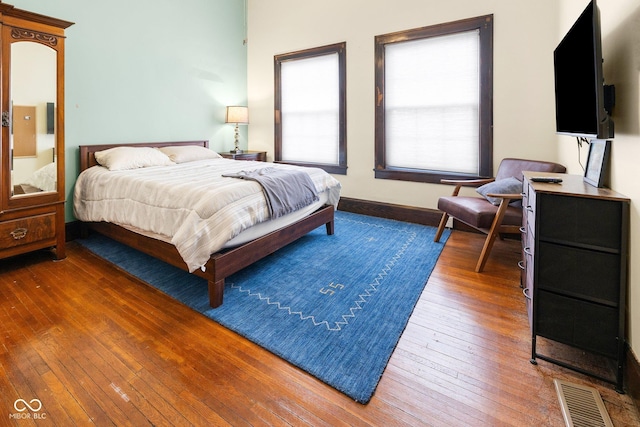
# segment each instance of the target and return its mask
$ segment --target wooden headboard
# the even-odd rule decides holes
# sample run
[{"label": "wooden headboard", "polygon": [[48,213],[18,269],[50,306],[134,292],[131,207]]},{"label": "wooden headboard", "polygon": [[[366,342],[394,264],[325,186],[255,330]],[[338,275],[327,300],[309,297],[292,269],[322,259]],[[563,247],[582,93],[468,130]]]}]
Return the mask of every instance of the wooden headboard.
[{"label": "wooden headboard", "polygon": [[111,148],[127,146],[130,147],[163,147],[168,146],[191,145],[204,146],[202,147],[209,148],[209,140],[201,140],[197,141],[181,141],[159,142],[135,143],[106,144],[98,145],[79,145],[80,167],[80,172],[81,172],[88,168],[98,164],[95,159],[94,153]]}]

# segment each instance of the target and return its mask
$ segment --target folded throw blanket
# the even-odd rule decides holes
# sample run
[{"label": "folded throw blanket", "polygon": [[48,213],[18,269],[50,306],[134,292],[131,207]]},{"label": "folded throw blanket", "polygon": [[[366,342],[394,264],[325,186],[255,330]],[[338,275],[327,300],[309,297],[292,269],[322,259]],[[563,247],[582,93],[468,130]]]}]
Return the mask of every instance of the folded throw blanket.
[{"label": "folded throw blanket", "polygon": [[300,170],[278,169],[271,167],[267,167],[255,170],[223,175],[225,177],[237,178],[256,181],[262,186],[270,213],[272,219],[288,214],[311,204],[319,199],[315,186],[309,175],[304,171]]}]

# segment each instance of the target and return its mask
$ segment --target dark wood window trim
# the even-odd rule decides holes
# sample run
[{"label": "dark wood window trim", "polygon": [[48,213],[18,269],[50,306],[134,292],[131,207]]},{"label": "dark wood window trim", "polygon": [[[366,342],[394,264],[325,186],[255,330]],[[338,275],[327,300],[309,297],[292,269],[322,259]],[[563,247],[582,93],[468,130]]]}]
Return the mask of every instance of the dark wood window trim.
[{"label": "dark wood window trim", "polygon": [[[441,179],[488,177],[493,176],[493,14],[449,23],[381,35],[375,37],[375,142],[375,178],[439,183]],[[385,159],[385,63],[385,46],[389,44],[463,32],[479,29],[480,45],[480,103],[479,172],[478,176],[473,175],[416,169],[387,167]]]},{"label": "dark wood window trim", "polygon": [[[322,168],[329,173],[346,175],[347,165],[346,134],[347,121],[346,123],[346,42],[335,44],[303,50],[274,56],[275,98],[275,109],[274,113],[275,133],[274,161],[277,163],[285,163]],[[334,54],[338,53],[339,79],[339,157],[338,164],[328,164],[282,161],[282,125],[280,112],[282,103],[281,94],[281,66],[283,62],[310,58],[325,55]]]}]

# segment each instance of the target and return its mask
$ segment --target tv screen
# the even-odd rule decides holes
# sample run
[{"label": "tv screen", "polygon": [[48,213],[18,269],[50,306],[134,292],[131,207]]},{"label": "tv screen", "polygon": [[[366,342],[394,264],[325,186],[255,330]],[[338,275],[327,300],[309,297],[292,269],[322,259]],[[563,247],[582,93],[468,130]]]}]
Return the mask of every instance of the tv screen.
[{"label": "tv screen", "polygon": [[[555,92],[556,98],[556,133],[588,138],[605,139],[613,137],[613,124],[605,107],[609,103],[605,101],[605,88],[602,67],[602,57],[600,23],[599,11],[595,1],[592,0],[554,51]],[[606,95],[612,98],[612,87],[606,87]]]}]

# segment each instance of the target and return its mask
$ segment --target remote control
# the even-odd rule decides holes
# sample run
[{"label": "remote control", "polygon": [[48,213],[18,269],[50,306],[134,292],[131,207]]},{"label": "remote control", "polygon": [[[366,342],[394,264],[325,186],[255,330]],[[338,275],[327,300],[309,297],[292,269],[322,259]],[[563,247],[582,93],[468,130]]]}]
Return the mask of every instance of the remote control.
[{"label": "remote control", "polygon": [[563,179],[559,178],[549,177],[533,177],[532,176],[531,181],[535,182],[554,183],[561,183]]}]

